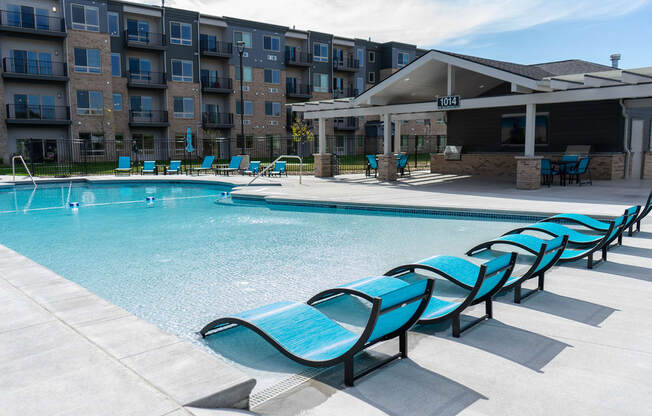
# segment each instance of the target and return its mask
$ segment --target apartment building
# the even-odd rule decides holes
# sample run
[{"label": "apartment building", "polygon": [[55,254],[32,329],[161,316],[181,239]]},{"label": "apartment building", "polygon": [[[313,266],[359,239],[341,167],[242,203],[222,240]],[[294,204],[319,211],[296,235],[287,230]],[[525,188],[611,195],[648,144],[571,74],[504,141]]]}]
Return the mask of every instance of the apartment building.
[{"label": "apartment building", "polygon": [[[2,80],[0,88],[4,100],[0,117],[0,156],[5,161],[14,153],[28,154],[35,162],[55,160],[63,155],[109,158],[121,151],[136,151],[143,157],[161,159],[183,155],[188,128],[199,148],[210,139],[212,148],[203,150],[222,157],[265,146],[274,154],[290,151],[291,142],[279,139],[291,135],[291,126],[296,116],[287,110],[287,103],[355,96],[423,54],[416,46],[397,42],[379,43],[369,40],[344,38],[329,34],[227,17],[208,16],[191,11],[110,0],[0,0],[0,52],[2,56]],[[382,136],[382,125],[377,119],[349,118],[329,121],[327,132],[344,142],[348,136]],[[428,121],[409,121],[402,131],[409,134],[445,134],[445,125]],[[355,152],[344,147],[364,146],[363,141],[346,140],[339,151]],[[239,42],[244,44],[242,55],[242,81],[240,75]],[[84,142],[84,147],[72,146],[70,142]],[[240,84],[244,92],[241,103]]]}]

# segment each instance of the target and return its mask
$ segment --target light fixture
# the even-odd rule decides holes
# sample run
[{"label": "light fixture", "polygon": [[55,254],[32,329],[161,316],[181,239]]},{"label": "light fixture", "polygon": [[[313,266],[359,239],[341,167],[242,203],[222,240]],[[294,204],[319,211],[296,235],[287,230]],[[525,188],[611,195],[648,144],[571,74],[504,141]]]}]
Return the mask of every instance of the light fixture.
[{"label": "light fixture", "polygon": [[481,89],[485,88],[485,86],[486,85],[482,84],[480,85],[479,86],[480,90]]},{"label": "light fixture", "polygon": [[405,78],[404,81],[409,81],[410,80],[409,76],[408,78]]},{"label": "light fixture", "polygon": [[57,12],[57,8],[55,4],[53,7],[52,5],[52,12],[55,13]]}]

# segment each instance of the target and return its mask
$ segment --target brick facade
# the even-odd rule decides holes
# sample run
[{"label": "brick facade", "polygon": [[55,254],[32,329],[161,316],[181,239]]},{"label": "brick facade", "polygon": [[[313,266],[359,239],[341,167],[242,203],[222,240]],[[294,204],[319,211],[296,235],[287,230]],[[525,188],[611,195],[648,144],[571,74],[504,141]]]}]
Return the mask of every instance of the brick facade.
[{"label": "brick facade", "polygon": [[516,185],[517,189],[528,190],[532,190],[540,188],[541,184],[541,161],[542,157],[534,156],[535,157],[525,156],[519,156],[515,158],[517,163],[516,174]]},{"label": "brick facade", "polygon": [[644,156],[643,178],[644,179],[652,179],[652,152],[646,152]]}]

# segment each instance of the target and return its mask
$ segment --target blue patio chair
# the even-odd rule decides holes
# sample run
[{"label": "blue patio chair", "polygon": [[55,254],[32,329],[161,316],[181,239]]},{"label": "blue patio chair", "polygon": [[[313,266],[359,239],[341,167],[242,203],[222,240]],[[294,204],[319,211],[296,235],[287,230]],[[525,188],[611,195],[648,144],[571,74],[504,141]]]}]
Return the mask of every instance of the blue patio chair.
[{"label": "blue patio chair", "polygon": [[118,167],[114,169],[114,173],[116,176],[120,173],[126,173],[129,175],[131,174],[132,170],[131,164],[129,156],[120,156],[119,159],[118,163]]},{"label": "blue patio chair", "polygon": [[[599,220],[583,214],[566,213],[564,214],[559,214],[539,221],[542,222],[553,222],[558,223],[569,222],[583,226],[595,231],[606,233],[609,229],[610,225],[610,221]],[[627,209],[624,214],[627,218],[624,228],[629,230],[630,237],[632,234],[634,224],[640,217],[640,215],[633,215],[638,207],[640,213],[645,212],[639,206],[634,206]],[[648,199],[647,204],[649,206],[652,193]]]},{"label": "blue patio chair", "polygon": [[374,177],[378,176],[377,175],[378,166],[377,161],[376,155],[366,155],[367,163],[366,172],[366,176],[371,176],[371,169],[375,170],[374,171]]},{"label": "blue patio chair", "polygon": [[[406,280],[423,278],[413,273],[418,269],[434,273],[469,291],[468,295],[464,298],[455,300],[445,299],[433,293],[427,306],[419,319],[419,324],[431,324],[452,318],[452,333],[454,337],[459,337],[461,333],[481,322],[492,317],[492,300],[495,293],[500,290],[509,277],[514,267],[517,253],[510,253],[491,260],[479,266],[464,259],[451,256],[436,256],[411,264],[403,265],[390,270],[383,276],[375,276],[349,283],[339,287],[323,291],[312,297],[307,303],[312,304],[326,301],[351,291],[362,292],[370,296],[381,296],[385,291],[410,286]],[[473,321],[465,326],[461,327],[460,315],[468,306],[485,302],[485,315]]]},{"label": "blue patio chair", "polygon": [[[647,199],[645,206],[641,210],[639,215],[636,220],[636,231],[640,233],[640,224],[643,219],[652,211],[652,191],[651,191]],[[630,235],[629,233],[630,237],[632,233],[632,229],[630,227]]]},{"label": "blue patio chair", "polygon": [[412,176],[408,165],[408,155],[406,154],[402,154],[397,160],[397,168],[398,172],[400,172],[401,176],[404,176],[405,172],[407,168],[408,174],[408,175]]},{"label": "blue patio chair", "polygon": [[141,176],[147,173],[148,174],[152,174],[156,173],[156,168],[155,161],[144,161],[143,164],[143,168],[141,172]]},{"label": "blue patio chair", "polygon": [[274,168],[270,171],[268,171],[269,176],[278,175],[279,177],[284,174],[287,176],[287,173],[286,168],[287,162],[283,161],[278,161],[274,164]]},{"label": "blue patio chair", "polygon": [[[200,334],[204,337],[239,325],[254,331],[287,357],[303,365],[315,367],[328,367],[344,362],[345,379],[346,386],[352,386],[355,380],[396,359],[407,357],[407,332],[417,321],[431,298],[434,281],[421,281],[409,285],[405,285],[378,295],[371,295],[351,289],[345,292],[371,303],[371,310],[364,329],[360,334],[346,329],[311,305],[297,302],[279,302],[215,320],[202,328]],[[357,353],[379,342],[392,339],[399,337],[399,353],[368,370],[354,375],[354,358]]]},{"label": "blue patio chair", "polygon": [[173,174],[171,173],[180,174],[181,172],[181,161],[179,160],[171,160],[170,163],[169,167],[167,167],[166,172],[168,174]]},{"label": "blue patio chair", "polygon": [[195,167],[191,169],[191,175],[194,171],[198,176],[202,172],[211,171],[212,169],[212,165],[215,157],[213,156],[205,156],[202,163],[200,167]]},{"label": "blue patio chair", "polygon": [[[590,157],[584,157],[579,160],[578,165],[572,165],[568,167],[567,173],[571,176],[571,180],[574,178],[580,187],[583,183],[592,185],[591,171],[589,166],[590,162]],[[581,181],[581,175],[587,175],[589,179],[585,182]]]},{"label": "blue patio chair", "polygon": [[[557,263],[566,247],[568,240],[567,236],[558,237],[551,240],[544,240],[533,236],[522,234],[510,234],[482,243],[467,251],[467,256],[474,256],[491,249],[495,246],[499,246],[516,247],[524,250],[535,256],[535,258],[531,265],[522,273],[516,270],[511,275],[503,286],[502,291],[514,287],[514,303],[520,303],[524,299],[533,294],[544,290],[544,286],[545,272],[547,271]],[[525,281],[538,277],[538,281],[537,288],[522,294],[522,285]]]},{"label": "blue patio chair", "polygon": [[560,175],[559,170],[553,169],[550,159],[545,158],[541,160],[541,170],[542,184],[546,185],[550,187],[553,181],[554,177]]},{"label": "blue patio chair", "polygon": [[219,168],[219,167],[215,170],[215,174],[221,173],[226,175],[227,176],[231,173],[236,172],[240,170],[240,166],[242,162],[242,156],[233,156],[230,161],[228,167],[224,168]]},{"label": "blue patio chair", "polygon": [[251,161],[248,168],[244,173],[250,175],[255,175],[259,173],[260,165],[261,162],[259,161]]}]

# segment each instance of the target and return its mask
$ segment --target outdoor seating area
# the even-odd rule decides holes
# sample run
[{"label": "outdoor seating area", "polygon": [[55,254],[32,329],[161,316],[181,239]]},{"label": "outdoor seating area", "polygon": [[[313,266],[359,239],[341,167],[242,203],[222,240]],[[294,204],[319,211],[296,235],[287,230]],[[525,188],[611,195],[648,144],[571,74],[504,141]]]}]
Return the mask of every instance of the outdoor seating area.
[{"label": "outdoor seating area", "polygon": [[584,184],[592,185],[592,180],[590,166],[591,159],[589,156],[581,157],[577,155],[564,155],[558,160],[553,160],[546,158],[541,159],[541,183],[550,187],[553,183],[556,175],[559,179],[559,185],[564,186],[575,183],[580,186]]},{"label": "outdoor seating area", "polygon": [[[408,162],[410,157],[404,153],[395,153],[397,171],[401,176],[405,176],[406,172],[409,177],[411,173]],[[365,155],[367,163],[366,165],[365,174],[367,177],[371,176],[371,170],[375,171],[374,172],[374,177],[377,177],[378,167],[377,155]]]}]

